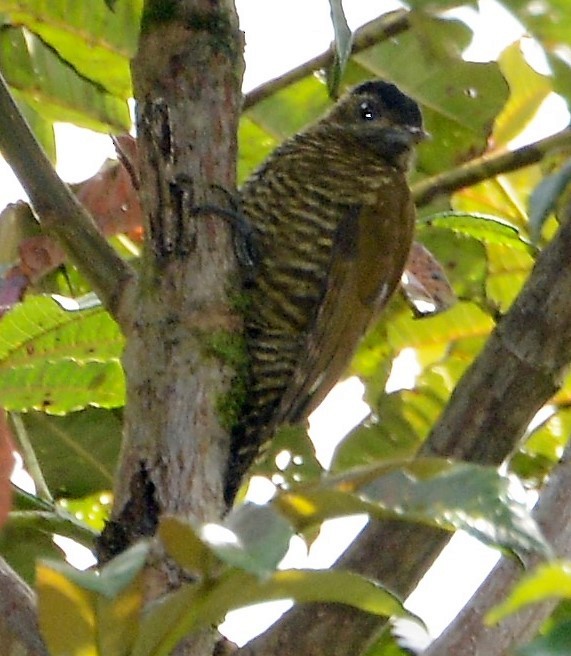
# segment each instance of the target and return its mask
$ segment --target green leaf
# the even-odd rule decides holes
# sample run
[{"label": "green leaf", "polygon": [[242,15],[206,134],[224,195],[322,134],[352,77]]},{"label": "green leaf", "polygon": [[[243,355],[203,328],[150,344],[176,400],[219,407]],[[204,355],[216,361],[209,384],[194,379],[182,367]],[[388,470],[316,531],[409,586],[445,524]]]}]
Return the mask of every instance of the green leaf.
[{"label": "green leaf", "polygon": [[237,177],[240,183],[244,181],[257,165],[261,163],[279,143],[279,139],[272,135],[262,127],[258,125],[247,115],[242,115],[240,120],[238,133],[239,153]]},{"label": "green leaf", "polygon": [[[463,60],[460,47],[444,49],[437,44],[453,42],[465,43],[466,27],[455,21],[430,18],[424,24],[422,33],[412,30],[407,30],[353,56],[350,62],[360,68],[360,72],[354,71],[359,77],[380,77],[391,81],[422,105],[426,126],[433,138],[431,143],[419,147],[417,167],[420,171],[431,174],[444,170],[485,149],[491,123],[506,101],[508,94],[508,87],[496,63],[476,63]],[[349,78],[351,65],[346,73]],[[431,38],[423,38],[428,33]]]},{"label": "green leaf", "polygon": [[106,565],[99,573],[88,571],[82,572],[62,563],[45,562],[38,564],[38,584],[39,616],[42,633],[53,656],[75,654],[90,656],[128,656],[137,635],[143,597],[143,587],[140,573],[149,551],[149,543],[141,542],[132,547]]},{"label": "green leaf", "polygon": [[265,575],[275,569],[287,551],[293,531],[288,522],[272,508],[248,503],[237,507],[228,514],[222,523],[206,523],[195,529],[172,517],[161,521],[159,533],[168,553],[184,567],[206,577],[211,576],[219,561],[258,575]]},{"label": "green leaf", "polygon": [[110,516],[112,501],[112,497],[111,493],[105,491],[96,493],[80,498],[59,498],[57,502],[58,506],[94,531],[100,533],[103,529]]},{"label": "green leaf", "polygon": [[407,643],[407,638],[395,634],[399,631],[399,627],[390,626],[382,632],[381,636],[365,651],[364,656],[411,656],[414,654],[410,650],[400,646],[400,643]]},{"label": "green leaf", "polygon": [[420,621],[407,611],[396,597],[376,583],[351,572],[337,571],[291,570],[279,571],[261,579],[250,573],[231,569],[216,581],[185,587],[166,598],[149,612],[142,625],[132,656],[167,656],[182,637],[193,631],[217,624],[229,610],[266,601],[281,599],[291,599],[299,603],[322,601],[347,604],[376,615],[404,617]]},{"label": "green leaf", "polygon": [[140,541],[111,560],[102,568],[98,572],[89,570],[83,571],[78,570],[66,563],[44,560],[42,566],[60,574],[68,581],[84,590],[92,592],[110,599],[116,598],[134,579],[143,568],[150,549],[148,541]]},{"label": "green leaf", "polygon": [[523,131],[530,123],[542,103],[552,90],[550,77],[537,73],[526,61],[521,50],[520,42],[516,42],[505,49],[498,60],[500,68],[510,87],[510,96],[504,108],[496,119],[492,137],[494,147],[504,146]]},{"label": "green leaf", "polygon": [[539,239],[543,225],[551,212],[555,210],[557,202],[571,180],[571,160],[569,160],[555,173],[547,176],[536,186],[531,195],[529,201],[529,221],[531,238],[535,241]]},{"label": "green leaf", "polygon": [[521,500],[524,496],[523,489],[515,477],[502,476],[494,468],[466,463],[453,463],[435,458],[422,458],[407,462],[393,462],[354,470],[325,480],[318,486],[302,486],[298,489],[279,495],[274,504],[299,528],[318,523],[328,518],[363,513],[378,517],[386,517],[424,523],[448,530],[463,529],[483,542],[509,549],[518,553],[536,551],[547,554],[549,549],[530,513]]},{"label": "green leaf", "polygon": [[4,524],[0,533],[0,554],[17,573],[30,584],[34,584],[36,572],[36,561],[40,558],[60,559],[64,561],[65,555],[53,541],[51,531],[41,531],[41,527],[47,524],[48,530],[51,525],[49,521],[44,525],[44,518],[38,513],[31,513],[26,517],[16,513]]},{"label": "green leaf", "polygon": [[467,237],[472,237],[483,243],[497,243],[529,252],[534,252],[533,246],[522,237],[517,227],[497,217],[475,213],[445,212],[424,218],[418,223],[421,230],[424,226],[447,229],[454,233]]},{"label": "green leaf", "polygon": [[338,94],[338,88],[350,55],[352,47],[352,33],[348,24],[343,8],[342,0],[329,0],[331,17],[334,30],[335,40],[335,56],[334,61],[327,72],[327,77],[329,93],[334,99]]},{"label": "green leaf", "polygon": [[571,42],[571,7],[566,0],[552,0],[540,6],[538,11],[528,0],[503,0],[506,6],[522,24],[527,32],[536,37],[542,42],[552,47],[558,43],[567,44]]},{"label": "green leaf", "polygon": [[44,477],[49,488],[56,497],[79,498],[112,488],[122,439],[122,418],[120,413],[99,408],[89,408],[63,416],[48,415],[42,412],[29,412],[20,415],[32,444]]},{"label": "green leaf", "polygon": [[34,367],[24,367],[10,368],[0,365],[0,404],[8,410],[22,412],[32,410],[40,410],[53,414],[62,414],[83,409],[90,405],[103,408],[114,408],[124,405],[125,387],[123,372],[119,362],[100,363],[96,362],[82,363],[66,360],[58,362],[46,362]]},{"label": "green leaf", "polygon": [[[450,278],[458,297],[471,297],[486,302],[491,302],[494,307],[503,311],[507,310],[522,287],[534,263],[535,248],[522,235],[519,229],[508,222],[496,217],[474,213],[453,212],[439,214],[421,219],[419,226],[419,238],[428,245],[450,273]],[[469,250],[470,244],[464,243],[464,239],[472,239],[485,248],[485,252],[479,251],[474,243]],[[440,231],[449,231],[457,240],[443,232],[439,244],[438,239]]]},{"label": "green leaf", "polygon": [[24,532],[29,530],[51,536],[56,533],[74,540],[89,549],[93,548],[97,532],[91,529],[85,524],[56,505],[47,510],[32,510],[22,511],[14,510],[10,513],[9,520],[12,530]]},{"label": "green leaf", "polygon": [[25,119],[32,132],[51,162],[55,164],[56,158],[56,147],[53,121],[47,120],[43,117],[34,109],[20,98],[17,102],[18,108]]},{"label": "green leaf", "polygon": [[297,132],[309,123],[321,116],[330,103],[326,86],[313,75],[305,78],[280,90],[247,110],[245,115],[251,124],[256,126],[266,134],[268,139],[276,140],[280,142]]},{"label": "green leaf", "polygon": [[40,116],[49,121],[64,121],[94,130],[106,132],[124,132],[130,130],[131,120],[126,98],[114,96],[100,86],[80,76],[75,69],[61,59],[51,48],[47,46],[37,37],[23,28],[6,28],[0,29],[0,68],[17,101],[25,103]]},{"label": "green leaf", "polygon": [[[231,541],[219,543],[214,541],[210,542],[211,547],[221,560],[232,566],[238,567],[254,574],[264,575],[276,568],[285,555],[289,547],[290,540],[294,533],[290,523],[272,507],[247,503],[239,506],[231,511],[224,520],[222,526],[232,532],[236,539]],[[203,540],[209,535],[206,529],[214,525],[208,525],[202,529]]]},{"label": "green leaf", "polygon": [[166,516],[161,518],[158,529],[158,534],[169,555],[176,560],[179,565],[190,572],[209,578],[213,576],[216,570],[220,568],[220,561],[208,544],[204,541],[197,530],[188,523],[182,521],[175,517]]},{"label": "green leaf", "polygon": [[[252,471],[253,475],[259,475],[271,478],[277,474],[286,486],[305,481],[317,479],[321,474],[323,469],[316,455],[314,444],[309,437],[306,429],[302,426],[292,426],[288,425],[280,427],[265,450],[262,459],[254,465]],[[278,468],[276,461],[277,456],[285,451],[289,454],[289,460],[287,464]]]},{"label": "green leaf", "polygon": [[494,624],[511,614],[532,603],[536,603],[555,598],[567,599],[571,598],[571,561],[559,560],[539,565],[531,572],[523,577],[513,589],[505,601],[490,610],[485,617],[487,623]]},{"label": "green leaf", "polygon": [[[123,338],[115,322],[99,307],[83,309],[77,301],[66,299],[39,296],[30,298],[15,307],[5,316],[0,324],[0,403],[7,409],[20,411],[40,409],[53,414],[60,414],[92,405],[107,408],[121,406],[124,402],[124,378],[119,359],[123,344]],[[63,309],[61,304],[78,309],[72,311]]]},{"label": "green leaf", "polygon": [[569,652],[569,646],[571,643],[571,620],[557,625],[548,631],[545,635],[538,637],[526,646],[519,648],[516,652],[516,656],[568,656]]},{"label": "green leaf", "polygon": [[92,0],[88,3],[75,0],[51,0],[47,3],[36,0],[0,0],[0,8],[5,20],[19,26],[24,26],[37,35],[75,69],[83,78],[90,80],[116,97],[126,100],[132,95],[129,64],[137,48],[142,0],[123,0],[111,7],[103,0]]}]

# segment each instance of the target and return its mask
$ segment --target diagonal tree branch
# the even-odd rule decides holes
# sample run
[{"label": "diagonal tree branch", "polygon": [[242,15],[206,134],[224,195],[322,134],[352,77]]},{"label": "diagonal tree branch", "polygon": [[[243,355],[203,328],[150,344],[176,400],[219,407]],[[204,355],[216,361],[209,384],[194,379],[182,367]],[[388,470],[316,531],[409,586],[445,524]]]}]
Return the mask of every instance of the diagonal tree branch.
[{"label": "diagonal tree branch", "polygon": [[[242,110],[246,110],[292,84],[315,72],[328,67],[334,61],[335,53],[334,44],[328,50],[280,76],[260,85],[245,95]],[[356,30],[353,36],[352,54],[359,52],[400,33],[410,28],[409,12],[403,9],[385,14],[367,23]]]},{"label": "diagonal tree branch", "polygon": [[[500,602],[522,574],[522,568],[516,559],[504,557],[492,571],[469,602],[440,637],[424,652],[423,656],[438,656],[445,654],[500,656],[529,641],[534,636],[559,602],[556,598],[527,607],[502,621],[496,626],[484,625],[484,617],[491,607]],[[557,556],[563,558],[571,558],[571,505],[568,500],[571,487],[571,441],[567,446],[559,464],[553,470],[537,505],[534,515]],[[540,556],[533,555],[525,561],[528,568],[540,563]]]},{"label": "diagonal tree branch", "polygon": [[20,113],[1,74],[0,76],[0,149],[27,193],[44,230],[57,238],[68,255],[91,284],[105,306],[119,323],[126,327],[130,313],[128,308],[122,307],[125,287],[134,277],[134,271],[113,249],[99,231],[91,217],[56,173],[31,132],[25,120]]},{"label": "diagonal tree branch", "polygon": [[510,172],[541,161],[547,153],[555,149],[571,145],[571,128],[566,128],[558,133],[511,151],[495,152],[473,159],[455,168],[446,171],[440,174],[424,179],[413,186],[412,193],[417,207],[427,204],[437,197],[449,194],[465,187],[473,185],[501,174]]},{"label": "diagonal tree branch", "polygon": [[0,558],[0,654],[20,654],[24,656],[48,656],[48,652],[40,635],[34,594],[26,584],[9,566],[4,560]]},{"label": "diagonal tree branch", "polygon": [[[508,312],[495,329],[483,350],[456,387],[448,405],[421,451],[422,455],[436,455],[485,464],[500,464],[515,447],[535,414],[559,388],[571,356],[571,271],[569,256],[571,249],[571,222],[562,226],[556,237],[543,251],[526,285]],[[367,648],[387,621],[344,606],[323,604],[294,608],[265,633],[239,651],[240,656],[259,656],[272,654],[327,653],[331,656],[354,656]],[[372,521],[335,565],[380,580],[402,597],[408,596],[450,538],[450,534],[430,527],[394,521]]]}]

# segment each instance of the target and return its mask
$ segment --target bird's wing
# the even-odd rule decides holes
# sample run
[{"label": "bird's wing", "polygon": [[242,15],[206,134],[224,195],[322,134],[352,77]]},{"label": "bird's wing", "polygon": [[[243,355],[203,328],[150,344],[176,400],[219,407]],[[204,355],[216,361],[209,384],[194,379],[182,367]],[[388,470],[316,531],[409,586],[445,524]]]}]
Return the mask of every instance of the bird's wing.
[{"label": "bird's wing", "polygon": [[360,339],[373,319],[386,303],[398,284],[410,249],[414,229],[415,211],[405,182],[400,189],[393,184],[389,185],[389,193],[379,193],[375,204],[351,208],[340,223],[336,233],[330,267],[323,295],[291,380],[281,399],[274,426],[284,423],[294,423],[304,419],[316,408],[346,369]]}]

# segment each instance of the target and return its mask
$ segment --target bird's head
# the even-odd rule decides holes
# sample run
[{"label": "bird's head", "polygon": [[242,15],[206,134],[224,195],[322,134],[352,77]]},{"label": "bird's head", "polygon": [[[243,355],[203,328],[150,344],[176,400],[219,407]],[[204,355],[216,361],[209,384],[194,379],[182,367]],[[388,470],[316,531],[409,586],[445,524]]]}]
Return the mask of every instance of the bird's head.
[{"label": "bird's head", "polygon": [[372,151],[390,163],[401,168],[407,168],[413,146],[429,136],[424,130],[421,112],[416,102],[402,92],[393,84],[379,80],[363,82],[345,94],[333,107],[325,118],[325,122],[335,127],[340,137],[344,136],[348,143],[354,142],[361,147]]}]

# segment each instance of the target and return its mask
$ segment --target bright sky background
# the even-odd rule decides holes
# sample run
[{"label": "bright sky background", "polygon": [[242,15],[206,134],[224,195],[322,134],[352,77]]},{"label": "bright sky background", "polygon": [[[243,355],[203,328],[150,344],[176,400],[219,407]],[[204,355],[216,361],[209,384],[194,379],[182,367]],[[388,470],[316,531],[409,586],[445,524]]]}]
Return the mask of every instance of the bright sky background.
[{"label": "bright sky background", "polygon": [[[290,0],[286,2],[261,2],[257,0],[236,0],[242,27],[246,34],[246,70],[244,84],[245,91],[288,70],[325,50],[332,39],[328,0]],[[464,535],[458,534],[407,602],[407,606],[425,620],[433,637],[437,636],[467,600],[497,559],[497,554]],[[355,424],[367,414],[367,406],[361,401],[362,387],[357,379],[349,379],[335,388],[312,418],[311,427],[319,457],[325,465],[329,462],[337,441]],[[77,182],[94,174],[104,159],[114,155],[109,138],[65,125],[57,127],[58,151],[58,172],[67,182]],[[331,564],[364,525],[364,518],[326,522],[321,535],[306,555],[302,540],[295,537],[283,567],[325,567]],[[481,14],[466,10],[475,28],[485,24],[485,30],[480,30],[468,52],[470,58],[482,61],[496,57],[499,51],[522,34],[521,28],[511,17],[501,14],[492,0],[481,0]],[[230,614],[224,627],[229,637],[241,644],[268,626],[289,604],[276,602],[265,606],[271,610],[250,609]],[[353,29],[383,12],[400,6],[395,0],[345,0],[345,8],[350,25]],[[4,161],[0,159],[0,208],[22,196],[22,190]],[[561,99],[551,99],[542,110],[543,119],[537,122],[553,131],[560,129],[569,118],[561,109]],[[415,360],[405,353],[400,364],[399,375],[392,380],[395,389],[412,383],[416,369]],[[268,485],[258,481],[252,487],[254,496],[261,501],[269,494]],[[545,135],[535,129],[533,139]],[[426,638],[420,637],[417,647],[427,642]],[[438,603],[434,603],[434,590],[438,590]]]}]

